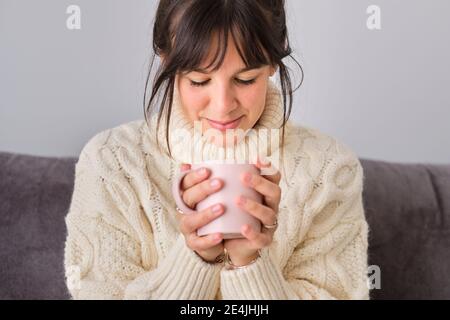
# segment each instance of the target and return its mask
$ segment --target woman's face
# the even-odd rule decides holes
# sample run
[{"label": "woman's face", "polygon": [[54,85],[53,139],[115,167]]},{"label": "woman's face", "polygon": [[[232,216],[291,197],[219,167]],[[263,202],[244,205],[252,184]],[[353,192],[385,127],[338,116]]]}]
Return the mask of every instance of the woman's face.
[{"label": "woman's face", "polygon": [[[180,95],[181,103],[185,115],[191,122],[200,121],[203,134],[206,130],[214,128],[224,136],[227,129],[238,129],[247,130],[254,126],[264,111],[266,95],[269,77],[273,75],[276,69],[271,66],[267,65],[255,69],[245,70],[245,65],[239,55],[233,40],[230,35],[226,54],[223,63],[217,71],[203,70],[193,71],[178,75],[176,81]],[[210,53],[207,61],[209,62],[215,52],[215,48]],[[230,124],[225,125],[233,120],[237,120]]]}]

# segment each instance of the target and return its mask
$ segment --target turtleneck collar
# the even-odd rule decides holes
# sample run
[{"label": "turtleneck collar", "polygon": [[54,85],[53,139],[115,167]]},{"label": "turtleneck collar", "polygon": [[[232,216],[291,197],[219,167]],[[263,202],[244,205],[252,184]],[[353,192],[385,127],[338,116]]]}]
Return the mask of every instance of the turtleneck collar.
[{"label": "turtleneck collar", "polygon": [[[210,141],[210,137],[201,133],[199,126],[194,126],[194,122],[190,121],[185,115],[183,110],[177,85],[174,86],[173,104],[169,126],[169,142],[173,159],[179,163],[185,163],[194,164],[206,161],[225,161],[228,163],[256,163],[256,155],[272,161],[275,156],[279,158],[281,138],[282,133],[280,128],[283,121],[283,109],[281,92],[273,81],[269,78],[266,94],[265,107],[261,116],[253,128],[249,129],[234,145],[222,146]],[[164,116],[163,116],[158,134],[160,143],[167,151],[165,136],[166,129]],[[157,115],[153,115],[153,121],[155,126]]]}]

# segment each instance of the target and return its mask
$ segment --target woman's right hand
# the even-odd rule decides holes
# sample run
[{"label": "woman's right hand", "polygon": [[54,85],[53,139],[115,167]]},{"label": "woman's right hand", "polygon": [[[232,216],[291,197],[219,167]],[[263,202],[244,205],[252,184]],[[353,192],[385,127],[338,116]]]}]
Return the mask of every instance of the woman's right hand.
[{"label": "woman's right hand", "polygon": [[[187,246],[198,254],[204,260],[208,262],[213,262],[224,251],[222,234],[218,233],[210,234],[202,237],[197,236],[197,230],[215,219],[224,213],[225,209],[222,204],[216,204],[211,207],[205,209],[195,214],[178,214],[180,225],[180,232],[184,235]],[[210,171],[203,167],[204,171],[198,170],[188,173],[182,180],[180,184],[182,198],[185,204],[192,209],[196,208],[197,203],[203,200],[209,195],[218,191],[222,188],[223,182],[219,179],[209,179]],[[190,170],[190,164],[181,164],[181,171]],[[217,184],[210,184],[214,181],[217,181]]]}]

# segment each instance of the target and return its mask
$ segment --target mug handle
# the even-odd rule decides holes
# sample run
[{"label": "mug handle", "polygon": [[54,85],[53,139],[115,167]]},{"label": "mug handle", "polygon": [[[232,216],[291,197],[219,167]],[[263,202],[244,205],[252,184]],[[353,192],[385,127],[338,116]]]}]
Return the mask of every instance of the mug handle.
[{"label": "mug handle", "polygon": [[184,203],[184,201],[181,196],[181,190],[180,185],[183,178],[189,173],[195,171],[191,169],[191,170],[184,171],[177,174],[173,183],[172,188],[172,194],[176,204],[178,208],[182,210],[185,214],[190,214],[197,213],[197,211],[190,208]]}]

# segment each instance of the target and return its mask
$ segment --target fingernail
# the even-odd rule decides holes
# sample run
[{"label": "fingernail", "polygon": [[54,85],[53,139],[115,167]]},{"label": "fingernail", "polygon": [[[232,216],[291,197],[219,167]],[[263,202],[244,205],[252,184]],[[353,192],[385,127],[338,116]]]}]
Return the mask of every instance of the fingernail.
[{"label": "fingernail", "polygon": [[211,187],[215,188],[219,186],[220,184],[219,180],[215,179],[213,180],[212,180],[210,184],[211,186]]},{"label": "fingernail", "polygon": [[240,196],[238,200],[238,203],[242,205],[245,204],[246,200],[244,196]]},{"label": "fingernail", "polygon": [[221,240],[222,236],[221,234],[216,234],[214,237],[215,240]]},{"label": "fingernail", "polygon": [[197,170],[198,175],[201,176],[205,175],[206,174],[206,170],[205,168],[201,168]]},{"label": "fingernail", "polygon": [[222,209],[221,205],[220,204],[216,204],[218,205],[213,206],[212,211],[215,213],[220,213]]},{"label": "fingernail", "polygon": [[252,182],[251,181],[251,177],[252,178],[250,173],[246,172],[248,173],[245,173],[244,177],[244,181],[248,183]]}]

